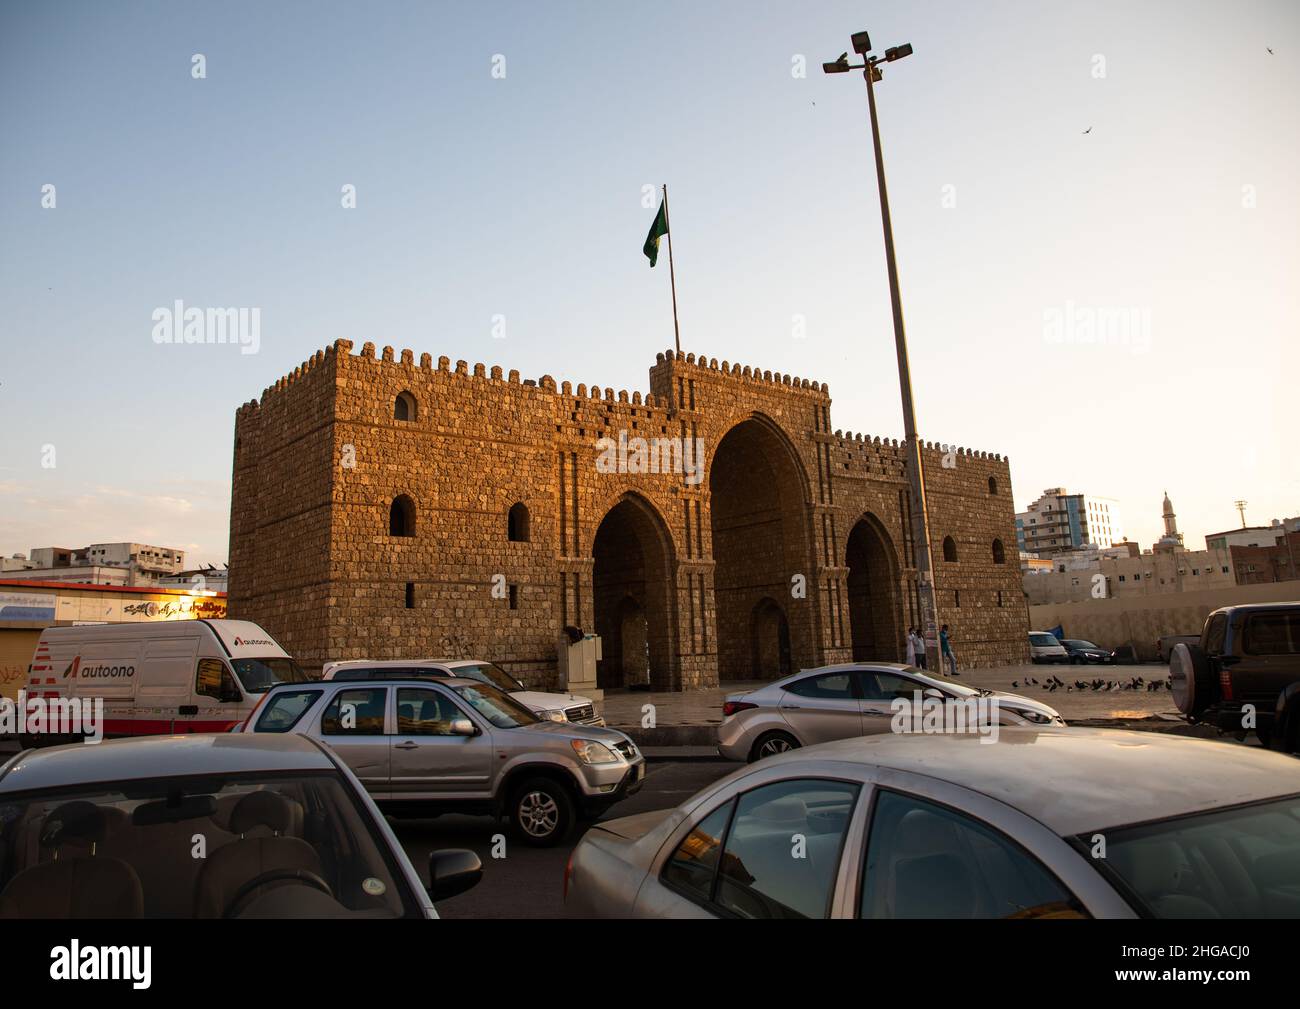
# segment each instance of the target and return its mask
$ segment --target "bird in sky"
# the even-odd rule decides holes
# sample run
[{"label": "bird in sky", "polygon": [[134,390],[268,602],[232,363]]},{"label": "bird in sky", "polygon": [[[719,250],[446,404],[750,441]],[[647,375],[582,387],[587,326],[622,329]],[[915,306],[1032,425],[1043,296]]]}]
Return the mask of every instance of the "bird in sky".
[{"label": "bird in sky", "polygon": [[1091,125],[1090,127],[1083,131],[1083,135],[1086,135],[1091,133],[1092,129]]},{"label": "bird in sky", "polygon": [[1273,55],[1273,51],[1270,47],[1266,47],[1267,52],[1271,55]]}]

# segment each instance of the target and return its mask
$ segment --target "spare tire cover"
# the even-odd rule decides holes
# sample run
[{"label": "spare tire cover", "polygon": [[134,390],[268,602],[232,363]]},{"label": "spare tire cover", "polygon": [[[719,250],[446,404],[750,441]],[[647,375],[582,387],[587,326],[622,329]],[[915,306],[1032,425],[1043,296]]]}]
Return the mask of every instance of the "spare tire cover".
[{"label": "spare tire cover", "polygon": [[1213,685],[1208,661],[1198,645],[1191,645],[1179,642],[1174,646],[1171,653],[1169,673],[1173,698],[1180,712],[1193,716],[1211,705],[1213,698]]}]

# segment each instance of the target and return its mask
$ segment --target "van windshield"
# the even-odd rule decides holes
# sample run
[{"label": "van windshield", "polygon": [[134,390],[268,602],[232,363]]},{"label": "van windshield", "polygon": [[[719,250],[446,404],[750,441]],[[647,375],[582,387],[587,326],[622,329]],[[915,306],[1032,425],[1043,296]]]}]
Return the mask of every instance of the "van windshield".
[{"label": "van windshield", "polygon": [[278,683],[294,683],[309,682],[311,678],[291,659],[286,657],[270,657],[266,658],[249,658],[232,660],[232,664],[244,690],[250,693],[264,693],[272,686]]}]

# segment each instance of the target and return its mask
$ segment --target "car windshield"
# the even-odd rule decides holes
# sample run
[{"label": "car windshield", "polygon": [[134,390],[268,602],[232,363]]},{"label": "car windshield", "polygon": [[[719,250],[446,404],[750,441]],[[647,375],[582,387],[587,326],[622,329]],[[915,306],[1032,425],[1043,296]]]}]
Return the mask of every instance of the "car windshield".
[{"label": "car windshield", "polygon": [[308,682],[312,679],[291,659],[286,657],[236,659],[231,662],[245,691],[252,693],[263,693],[277,683],[297,683]]},{"label": "car windshield", "polygon": [[500,690],[507,692],[520,691],[525,689],[524,685],[494,663],[486,662],[463,665],[457,665],[451,668],[454,676],[477,680],[496,687]]},{"label": "car windshield", "polygon": [[175,778],[161,777],[87,786],[50,793],[17,793],[0,798],[0,906],[3,915],[23,918],[81,916],[110,918],[331,917],[390,918],[423,914],[386,840],[341,774],[334,771],[299,774],[238,774]]},{"label": "car windshield", "polygon": [[1040,634],[1029,634],[1031,644],[1041,647],[1055,646],[1061,643],[1051,634],[1042,633]]},{"label": "car windshield", "polygon": [[1105,859],[1089,859],[1101,872],[1118,877],[1141,909],[1158,918],[1300,918],[1300,797],[1292,797],[1224,810],[1203,813],[1126,828],[1086,832],[1075,843],[1090,853],[1099,834],[1106,838]]},{"label": "car windshield", "polygon": [[514,728],[533,724],[540,721],[530,710],[499,689],[488,684],[459,684],[452,687],[457,694],[494,726],[500,728]]},{"label": "car windshield", "polygon": [[1099,646],[1089,641],[1078,639],[1069,639],[1061,643],[1079,649],[1085,649],[1100,650]]}]

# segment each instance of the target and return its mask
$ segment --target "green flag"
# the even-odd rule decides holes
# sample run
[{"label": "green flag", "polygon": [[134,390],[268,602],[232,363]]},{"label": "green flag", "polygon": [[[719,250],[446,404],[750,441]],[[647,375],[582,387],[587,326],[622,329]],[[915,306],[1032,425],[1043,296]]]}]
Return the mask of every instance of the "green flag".
[{"label": "green flag", "polygon": [[661,205],[647,236],[643,248],[643,253],[647,257],[652,268],[656,265],[660,238],[669,233],[665,204],[661,201]]}]

